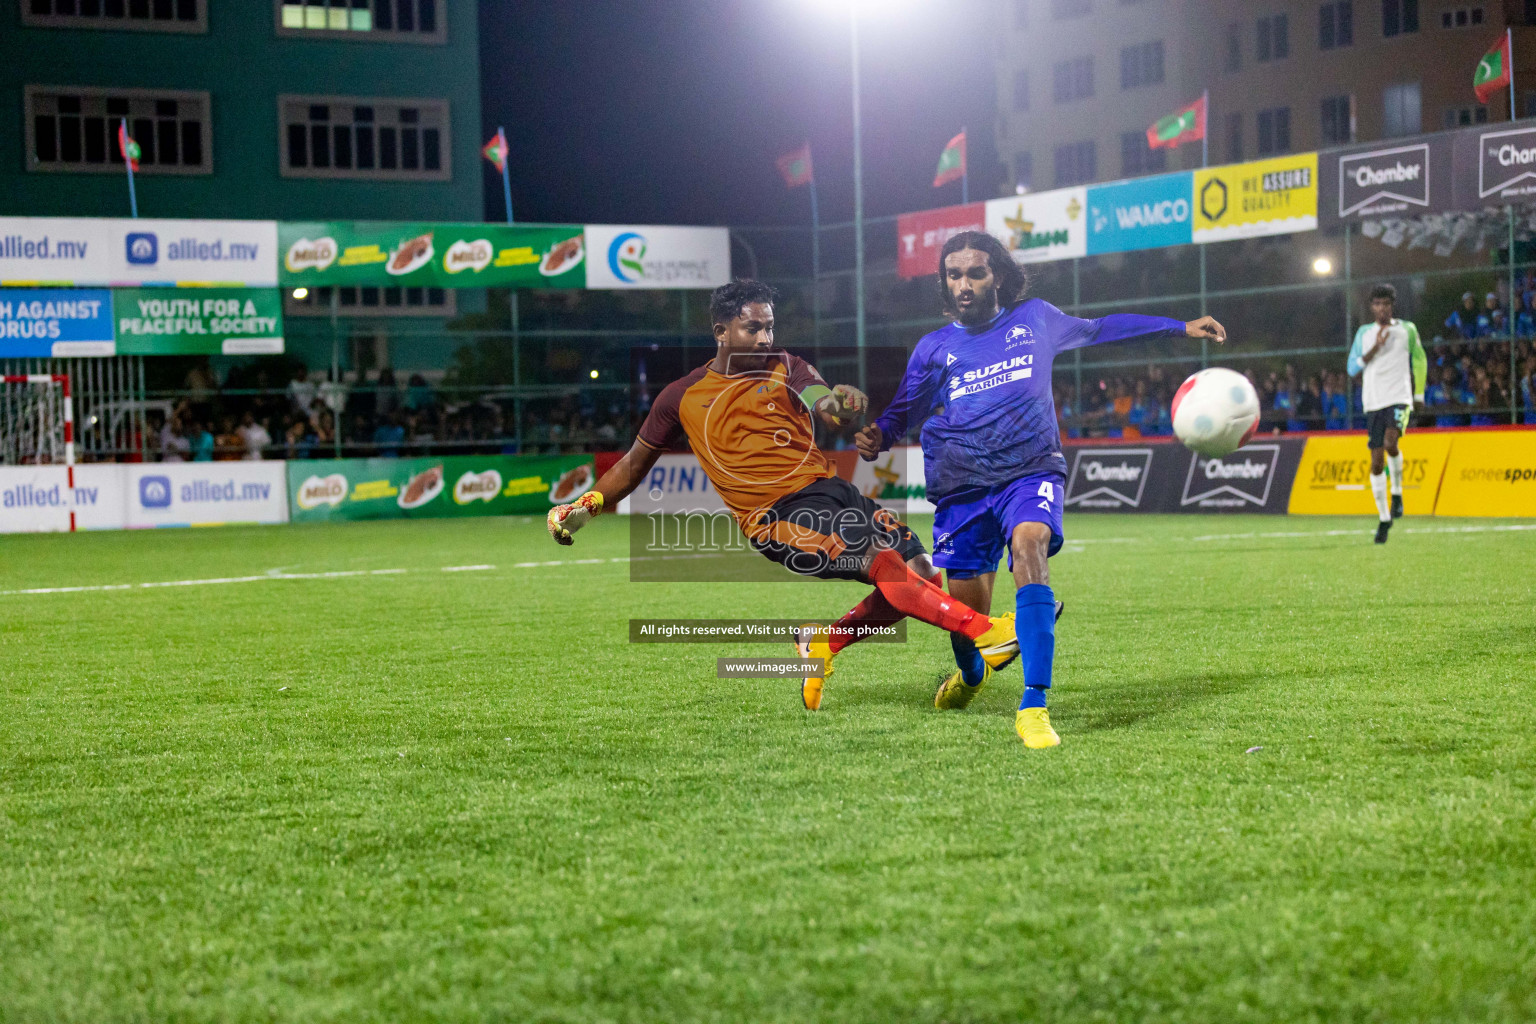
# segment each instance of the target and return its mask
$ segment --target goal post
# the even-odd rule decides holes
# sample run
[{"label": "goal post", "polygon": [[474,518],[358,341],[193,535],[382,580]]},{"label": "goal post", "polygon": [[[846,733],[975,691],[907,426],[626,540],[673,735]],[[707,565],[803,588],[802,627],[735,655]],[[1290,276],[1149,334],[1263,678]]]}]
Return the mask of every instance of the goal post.
[{"label": "goal post", "polygon": [[0,376],[0,466],[63,466],[65,470],[69,532],[76,531],[75,488],[75,445],[74,414],[69,375],[64,374],[33,373]]}]

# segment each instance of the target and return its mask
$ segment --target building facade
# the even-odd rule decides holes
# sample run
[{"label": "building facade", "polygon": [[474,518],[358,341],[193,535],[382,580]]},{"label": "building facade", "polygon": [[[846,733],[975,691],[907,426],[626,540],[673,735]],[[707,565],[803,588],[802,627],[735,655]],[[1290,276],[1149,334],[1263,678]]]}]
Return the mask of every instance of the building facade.
[{"label": "building facade", "polygon": [[272,219],[400,219],[479,220],[483,216],[477,11],[471,0],[0,0],[0,29],[6,56],[0,72],[0,214],[45,216],[124,216],[129,204],[116,133],[120,119],[143,150],[137,184],[140,216]]},{"label": "building facade", "polygon": [[1485,0],[1479,3],[1426,0],[1009,0],[1005,8],[1008,30],[997,47],[998,103],[997,143],[1007,174],[1000,191],[1036,190],[1201,166],[1201,145],[1151,151],[1144,142],[1147,126],[1209,92],[1208,142],[1210,164],[1234,162],[1358,141],[1371,141],[1509,118],[1509,102],[1502,93],[1486,106],[1478,104],[1471,85],[1478,59],[1512,26],[1519,116],[1536,112],[1536,0]]}]

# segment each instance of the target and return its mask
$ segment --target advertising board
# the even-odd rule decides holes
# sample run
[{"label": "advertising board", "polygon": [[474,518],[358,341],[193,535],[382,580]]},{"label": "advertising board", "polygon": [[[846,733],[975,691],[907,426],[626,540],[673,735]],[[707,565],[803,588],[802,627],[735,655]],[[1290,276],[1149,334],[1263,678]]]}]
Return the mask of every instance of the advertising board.
[{"label": "advertising board", "polygon": [[0,217],[0,287],[165,285],[267,287],[277,286],[277,223],[270,221],[176,220],[110,218],[46,218]]},{"label": "advertising board", "polygon": [[588,289],[649,289],[714,288],[729,282],[731,275],[729,230],[725,228],[642,225],[586,225],[585,232],[588,254],[585,283]]},{"label": "advertising board", "polygon": [[[1314,436],[1307,439],[1287,506],[1290,514],[1377,515],[1369,480],[1369,456],[1363,432],[1334,436]],[[1404,512],[1410,515],[1429,515],[1435,512],[1442,479],[1454,435],[1409,431],[1399,443],[1404,460]]]},{"label": "advertising board", "polygon": [[1186,172],[1149,177],[1087,188],[1088,224],[1087,253],[1093,255],[1188,244],[1192,241],[1193,174]]},{"label": "advertising board", "polygon": [[1014,196],[990,200],[985,205],[987,231],[1002,241],[1018,263],[1024,264],[1083,256],[1087,255],[1087,189],[1083,186]]},{"label": "advertising board", "polygon": [[289,511],[293,522],[482,516],[518,514],[545,514],[553,505],[571,501],[592,487],[596,479],[591,455],[548,456],[468,455],[396,459],[356,459],[289,461],[288,466]]},{"label": "advertising board", "polygon": [[585,284],[585,245],[581,226],[529,226],[471,223],[334,222],[284,222],[278,227],[281,250],[280,280],[285,288],[342,285],[468,287],[580,288]]}]

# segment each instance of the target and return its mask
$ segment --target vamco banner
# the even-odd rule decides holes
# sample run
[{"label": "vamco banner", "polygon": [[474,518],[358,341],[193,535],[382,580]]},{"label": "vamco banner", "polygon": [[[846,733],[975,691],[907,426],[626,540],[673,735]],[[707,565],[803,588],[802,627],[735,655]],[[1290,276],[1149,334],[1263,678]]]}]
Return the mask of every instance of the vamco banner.
[{"label": "vamco banner", "polygon": [[1144,178],[1088,188],[1088,255],[1095,255],[1189,244],[1192,239],[1193,174],[1186,172]]},{"label": "vamco banner", "polygon": [[585,232],[587,249],[586,288],[594,289],[709,289],[728,283],[731,277],[730,241],[728,228],[660,226],[586,225]]}]

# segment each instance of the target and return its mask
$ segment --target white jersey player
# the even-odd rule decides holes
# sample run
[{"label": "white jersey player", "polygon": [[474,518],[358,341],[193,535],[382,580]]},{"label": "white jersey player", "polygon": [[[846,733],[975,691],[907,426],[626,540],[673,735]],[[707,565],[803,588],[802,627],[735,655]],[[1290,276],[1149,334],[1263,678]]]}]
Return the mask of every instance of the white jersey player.
[{"label": "white jersey player", "polygon": [[[1374,322],[1359,327],[1348,358],[1348,374],[1361,377],[1363,410],[1366,414],[1371,465],[1371,488],[1380,519],[1374,542],[1385,543],[1393,520],[1403,514],[1403,460],[1397,441],[1406,430],[1412,407],[1423,404],[1427,361],[1415,324],[1394,317],[1396,290],[1391,284],[1379,284],[1371,290],[1370,307]],[[1388,480],[1382,471],[1390,467],[1390,501],[1388,493]]]}]

